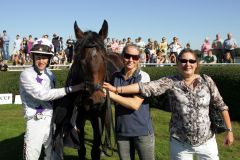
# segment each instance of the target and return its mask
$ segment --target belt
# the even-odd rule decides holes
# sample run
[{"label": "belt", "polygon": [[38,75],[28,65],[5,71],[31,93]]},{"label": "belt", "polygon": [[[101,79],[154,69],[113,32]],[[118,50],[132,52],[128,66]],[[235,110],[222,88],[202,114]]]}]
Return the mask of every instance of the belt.
[{"label": "belt", "polygon": [[33,119],[37,121],[37,120],[44,119],[48,117],[52,117],[49,115],[43,115],[42,113],[38,113],[34,115],[26,118],[28,119],[26,120],[30,120]]}]

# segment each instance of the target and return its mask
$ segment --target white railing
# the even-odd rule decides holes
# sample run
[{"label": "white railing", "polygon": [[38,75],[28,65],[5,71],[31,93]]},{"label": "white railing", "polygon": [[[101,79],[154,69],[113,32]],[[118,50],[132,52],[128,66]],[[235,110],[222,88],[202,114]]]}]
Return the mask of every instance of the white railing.
[{"label": "white railing", "polygon": [[[140,63],[141,67],[147,67],[152,66],[157,67],[172,66],[176,66],[176,64],[174,63],[166,63],[162,64],[152,63]],[[24,69],[29,67],[33,65],[9,65],[8,68],[9,71],[23,71]],[[70,64],[68,65],[50,65],[50,70],[59,70],[66,69],[70,68],[71,65]],[[240,63],[218,63],[214,64],[202,64],[200,65],[209,66],[219,66],[236,65],[240,65]]]},{"label": "white railing", "polygon": [[[29,67],[33,65],[8,65],[8,71],[23,71],[24,69]],[[70,64],[68,65],[50,65],[50,70],[58,70],[70,68],[71,65]]]}]

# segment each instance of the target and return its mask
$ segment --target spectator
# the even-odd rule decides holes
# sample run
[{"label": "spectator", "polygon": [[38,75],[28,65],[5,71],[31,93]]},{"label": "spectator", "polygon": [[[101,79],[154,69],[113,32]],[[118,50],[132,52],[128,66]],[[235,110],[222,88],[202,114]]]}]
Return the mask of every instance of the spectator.
[{"label": "spectator", "polygon": [[0,33],[0,55],[2,60],[4,58],[3,51],[3,42],[4,44],[3,37],[1,35]]},{"label": "spectator", "polygon": [[231,55],[231,52],[229,51],[227,51],[224,55],[222,62],[223,63],[234,63],[234,61]]},{"label": "spectator", "polygon": [[124,43],[120,40],[119,39],[118,49],[118,53],[121,54],[123,50],[124,46],[125,48],[125,43]]},{"label": "spectator", "polygon": [[221,36],[219,32],[216,36],[216,38],[212,43],[212,47],[214,50],[213,51],[215,52],[213,52],[217,57],[220,63],[221,61],[222,60],[224,55],[223,48],[223,39],[222,41]]},{"label": "spectator", "polygon": [[211,46],[210,42],[209,37],[206,37],[204,40],[204,41],[201,47],[202,57],[203,59],[206,55],[207,57],[208,50],[212,49],[211,48]]},{"label": "spectator", "polygon": [[117,53],[118,53],[119,44],[118,43],[117,39],[113,38],[112,39],[111,46],[112,52]]},{"label": "spectator", "polygon": [[216,36],[216,38],[212,43],[212,48],[215,49],[221,49],[222,51],[223,47],[223,39],[222,41],[221,36],[219,32]]},{"label": "spectator", "polygon": [[146,47],[147,51],[148,54],[147,55],[148,63],[156,63],[157,62],[157,58],[156,51],[154,48],[154,44],[155,43],[152,42],[148,43],[147,48]]},{"label": "spectator", "polygon": [[54,32],[52,40],[52,44],[54,45],[54,53],[56,56],[56,53],[60,51],[60,45],[59,36],[57,36]]},{"label": "spectator", "polygon": [[125,44],[126,47],[126,42],[127,42],[125,38],[123,38],[122,43]]},{"label": "spectator", "polygon": [[176,63],[177,61],[176,55],[174,53],[170,53],[169,60],[170,63]]},{"label": "spectator", "polygon": [[157,63],[160,64],[166,63],[166,56],[164,52],[164,50],[161,50],[157,52]]},{"label": "spectator", "polygon": [[115,89],[110,91],[110,97],[111,99],[116,102],[115,106],[116,124],[116,129],[117,143],[120,160],[134,160],[135,152],[136,149],[138,153],[139,159],[144,160],[154,160],[154,149],[155,141],[154,134],[151,117],[150,116],[149,105],[146,101],[144,97],[135,94],[126,96],[118,93],[122,92],[118,89],[122,86],[134,83],[143,82],[149,82],[150,78],[148,74],[139,69],[139,48],[135,45],[129,45],[124,48],[122,53],[123,57],[124,68],[119,72],[115,73],[112,78],[112,84],[116,87],[110,86]]},{"label": "spectator", "polygon": [[[50,64],[53,65],[58,65],[60,61],[58,55],[58,53],[57,53],[52,57],[51,62]],[[56,70],[56,67],[52,67],[55,68]]]},{"label": "spectator", "polygon": [[22,42],[22,40],[21,40],[19,35],[17,35],[15,40],[14,41],[13,46],[13,50],[12,55],[15,56],[13,55],[18,55],[20,51]]},{"label": "spectator", "polygon": [[129,45],[134,43],[132,42],[130,37],[128,37],[127,40],[126,45]]},{"label": "spectator", "polygon": [[140,37],[138,37],[136,45],[142,50],[145,48],[145,42],[141,40],[143,39]]},{"label": "spectator", "polygon": [[187,43],[185,49],[191,49],[190,44],[191,43]]},{"label": "spectator", "polygon": [[0,71],[7,71],[8,69],[8,65],[4,63],[4,62],[1,58],[0,60]]},{"label": "spectator", "polygon": [[237,49],[237,44],[235,40],[235,39],[232,38],[232,33],[228,33],[227,35],[227,39],[224,41],[223,46],[226,51],[225,50],[225,54],[226,52],[230,52],[233,59],[235,59],[236,55],[235,50],[236,47]]},{"label": "spectator", "polygon": [[159,45],[157,41],[158,40],[154,40],[153,45],[154,43],[154,49],[156,53],[160,50]]},{"label": "spectator", "polygon": [[27,62],[30,62],[31,61],[30,54],[32,52],[30,52],[32,48],[34,41],[31,34],[30,36],[29,34],[29,37],[27,43],[27,52],[26,57],[25,57]]},{"label": "spectator", "polygon": [[191,50],[185,49],[181,51],[178,57],[177,65],[180,74],[161,78],[157,80],[143,83],[141,82],[133,84],[129,86],[122,86],[117,88],[111,87],[104,83],[104,87],[112,91],[118,90],[119,94],[126,94],[141,93],[142,96],[159,96],[166,92],[168,96],[172,114],[169,128],[170,134],[170,160],[192,160],[194,155],[196,155],[197,159],[219,160],[218,150],[215,135],[211,129],[211,123],[209,113],[210,102],[221,111],[224,121],[228,130],[225,135],[224,142],[225,146],[230,146],[234,140],[230,118],[228,111],[228,107],[224,102],[220,94],[216,85],[210,76],[204,75],[204,78],[198,74],[199,68],[200,67],[197,55]]},{"label": "spectator", "polygon": [[[146,63],[147,61],[147,57],[145,52],[141,49],[138,51],[140,51],[139,56],[140,60],[138,61],[141,63]],[[144,67],[146,66],[145,64]]]},{"label": "spectator", "polygon": [[105,42],[105,47],[107,50],[107,52],[112,52],[111,44],[111,40],[108,36]]},{"label": "spectator", "polygon": [[24,36],[21,44],[21,48],[22,52],[24,55],[28,52],[27,45],[27,38],[25,37]]},{"label": "spectator", "polygon": [[60,37],[59,39],[60,47],[60,51],[64,50],[63,37]]},{"label": "spectator", "polygon": [[66,63],[67,58],[65,53],[64,50],[61,50],[58,55],[59,60],[60,64],[61,64],[65,65]]},{"label": "spectator", "polygon": [[160,42],[159,47],[160,51],[164,51],[162,54],[166,56],[167,56],[168,47],[168,43],[166,37],[162,37],[162,41]]},{"label": "spectator", "polygon": [[73,52],[74,44],[74,40],[73,40],[71,35],[70,34],[69,39],[68,38],[66,42],[67,46],[67,59],[68,63],[72,63],[73,58],[73,54],[74,50]]},{"label": "spectator", "polygon": [[178,38],[177,37],[173,37],[173,41],[174,42],[170,43],[169,47],[170,51],[170,55],[173,54],[175,54],[176,58],[182,49],[182,46],[179,42]]},{"label": "spectator", "polygon": [[14,54],[12,58],[13,64],[14,65],[25,65],[26,60],[25,59],[25,54],[24,54],[22,49],[21,48],[18,54]]},{"label": "spectator", "polygon": [[29,160],[35,160],[39,159],[41,151],[43,145],[45,149],[45,159],[49,160],[50,159],[54,158],[52,147],[52,115],[53,111],[52,100],[60,98],[68,94],[69,93],[78,91],[80,86],[79,85],[62,88],[54,89],[55,85],[55,77],[51,71],[46,68],[49,64],[51,58],[53,54],[53,44],[48,40],[43,38],[36,41],[33,46],[31,53],[33,57],[33,66],[24,70],[20,76],[20,94],[24,110],[24,116],[26,120],[26,130],[24,138],[24,159]]},{"label": "spectator", "polygon": [[213,54],[212,49],[209,49],[206,56],[202,58],[204,59],[203,60],[199,62],[201,63],[216,64],[217,62],[217,57]]},{"label": "spectator", "polygon": [[3,30],[3,49],[4,53],[3,51],[4,56],[4,60],[9,60],[10,57],[9,50],[10,39],[6,31],[7,30]]}]

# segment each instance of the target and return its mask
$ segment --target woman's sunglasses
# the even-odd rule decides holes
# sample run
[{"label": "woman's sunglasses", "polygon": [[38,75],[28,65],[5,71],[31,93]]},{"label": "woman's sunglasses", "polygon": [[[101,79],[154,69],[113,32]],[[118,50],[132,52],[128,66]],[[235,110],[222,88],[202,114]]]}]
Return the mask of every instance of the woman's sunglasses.
[{"label": "woman's sunglasses", "polygon": [[124,51],[123,56],[125,59],[130,59],[132,57],[133,60],[139,60],[139,55],[132,55],[125,52]]},{"label": "woman's sunglasses", "polygon": [[197,62],[197,60],[189,59],[190,60],[184,59],[180,59],[178,60],[182,63],[185,63],[190,62],[188,63],[193,64]]}]

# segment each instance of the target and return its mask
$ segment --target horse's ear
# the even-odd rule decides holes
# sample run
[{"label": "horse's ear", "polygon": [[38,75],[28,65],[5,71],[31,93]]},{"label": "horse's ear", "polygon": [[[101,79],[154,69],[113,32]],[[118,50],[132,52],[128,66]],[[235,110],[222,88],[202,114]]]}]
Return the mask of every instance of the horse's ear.
[{"label": "horse's ear", "polygon": [[80,28],[78,26],[76,20],[74,24],[75,35],[77,39],[81,39],[83,36],[84,35]]},{"label": "horse's ear", "polygon": [[103,40],[107,38],[108,34],[108,24],[106,20],[103,21],[105,22],[103,22],[101,30],[99,32],[100,37],[101,36]]}]

